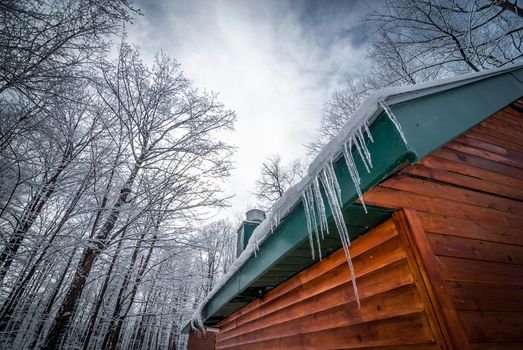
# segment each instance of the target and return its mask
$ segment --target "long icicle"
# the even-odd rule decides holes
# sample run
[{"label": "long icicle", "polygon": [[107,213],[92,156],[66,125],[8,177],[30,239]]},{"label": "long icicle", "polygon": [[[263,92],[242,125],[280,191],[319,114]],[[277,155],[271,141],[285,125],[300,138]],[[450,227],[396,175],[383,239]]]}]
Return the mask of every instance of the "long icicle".
[{"label": "long icicle", "polygon": [[[322,260],[322,255],[320,238],[320,234],[318,229],[317,228],[316,215],[314,207],[314,199],[312,193],[312,189],[310,189],[305,192],[307,195],[307,199],[309,207],[311,214],[311,220],[316,238],[318,251],[318,255],[321,262]],[[323,233],[322,235],[321,239],[324,239]]]},{"label": "long icicle", "polygon": [[359,135],[356,134],[354,138],[354,145],[355,145],[359,155],[368,173],[370,173],[370,167],[372,167],[372,165],[371,164],[367,164],[368,160],[368,158],[366,154],[364,156],[362,149],[364,146],[364,142],[359,139]]},{"label": "long icicle", "polygon": [[331,181],[331,185],[333,186],[336,191],[337,197],[339,202],[341,203],[342,201],[341,193],[341,189],[337,180],[336,179],[335,171],[334,169],[333,162],[331,161],[329,161],[326,166],[328,169]]},{"label": "long icicle", "polygon": [[350,238],[347,227],[343,218],[340,202],[338,200],[334,184],[337,183],[337,179],[329,166],[326,166],[320,173],[322,183],[326,193],[328,202],[331,209],[338,232],[341,239],[344,250],[351,275],[352,283],[358,307],[361,307],[356,281],[355,271],[353,266],[349,248],[350,244]]},{"label": "long icicle", "polygon": [[[368,165],[368,168],[372,168],[372,158],[369,150],[366,144],[363,132],[360,127],[360,129],[358,129],[356,135],[359,141],[362,150]],[[370,169],[367,169],[369,173],[370,173]]]},{"label": "long icicle", "polygon": [[313,233],[313,229],[312,225],[311,214],[308,201],[307,199],[307,195],[306,190],[302,195],[302,201],[304,208],[305,213],[308,232],[309,242],[311,250],[311,254],[313,261],[315,258],[314,248]]},{"label": "long icicle", "polygon": [[369,128],[368,120],[365,120],[364,124],[363,122],[363,126],[367,134],[367,135],[372,143],[374,142],[374,141]]},{"label": "long icicle", "polygon": [[[313,192],[311,187],[309,187],[305,192],[307,196],[311,213],[311,216],[313,228],[315,233],[317,237],[319,237],[319,233],[318,224],[316,217],[316,212],[314,203],[314,199]],[[322,234],[322,239],[324,239],[324,237]],[[321,255],[321,250],[320,253]]]},{"label": "long icicle", "polygon": [[316,176],[313,180],[312,184],[314,196],[314,201],[316,205],[317,210],[321,229],[322,238],[324,237],[324,233],[329,234],[328,226],[327,221],[324,204],[319,185],[318,177]]},{"label": "long icicle", "polygon": [[363,196],[360,185],[361,185],[361,180],[358,173],[351,151],[351,144],[349,139],[349,143],[344,145],[344,149],[343,150],[344,156],[349,173],[352,179],[359,198],[361,202],[364,209],[365,213],[367,213],[367,209],[364,201]]},{"label": "long icicle", "polygon": [[387,104],[382,98],[380,101],[379,99],[379,105],[382,107],[386,114],[393,123],[398,131],[405,145],[407,145],[407,140],[402,128],[398,120],[390,108]]}]

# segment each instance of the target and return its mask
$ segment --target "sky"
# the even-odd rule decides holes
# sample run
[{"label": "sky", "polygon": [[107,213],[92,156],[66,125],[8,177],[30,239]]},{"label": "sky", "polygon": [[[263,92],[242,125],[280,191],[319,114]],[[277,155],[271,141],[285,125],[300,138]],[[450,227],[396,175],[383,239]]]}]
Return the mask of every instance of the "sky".
[{"label": "sky", "polygon": [[185,74],[197,88],[215,92],[227,108],[235,111],[237,115],[234,132],[227,135],[227,141],[238,147],[234,157],[234,169],[225,185],[226,194],[234,195],[230,207],[217,215],[234,217],[255,206],[256,200],[253,194],[256,180],[260,173],[262,161],[272,154],[279,154],[285,163],[305,156],[306,150],[304,145],[314,140],[320,123],[324,105],[335,90],[343,88],[348,79],[364,76],[368,69],[366,54],[368,38],[372,30],[362,18],[366,10],[367,1],[292,1],[260,0],[256,1],[184,0],[138,0],[136,5],[142,12],[127,29],[129,41],[141,47],[145,61],[152,62],[155,52],[161,51],[173,57],[180,63]]}]

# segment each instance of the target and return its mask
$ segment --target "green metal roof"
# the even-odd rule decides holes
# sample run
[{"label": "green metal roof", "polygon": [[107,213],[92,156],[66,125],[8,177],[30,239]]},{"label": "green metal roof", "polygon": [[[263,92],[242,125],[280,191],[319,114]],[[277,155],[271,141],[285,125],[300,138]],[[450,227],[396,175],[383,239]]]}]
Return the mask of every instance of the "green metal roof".
[{"label": "green metal roof", "polygon": [[[365,192],[402,168],[417,161],[517,99],[523,96],[523,66],[514,66],[508,69],[471,75],[434,86],[425,84],[416,89],[390,96],[386,101],[401,125],[407,140],[406,146],[396,128],[382,111],[369,127],[375,141],[368,144],[374,166],[368,174],[360,158],[354,154],[356,165],[360,171],[361,189]],[[202,315],[206,325],[213,325],[248,303],[316,262],[312,260],[308,239],[308,233],[303,205],[298,204],[281,222],[259,248],[256,257],[252,256],[216,293],[203,308]],[[392,213],[384,208],[369,207],[366,215],[360,205],[354,204],[357,194],[343,159],[341,157],[334,165],[342,195],[342,208],[352,241],[388,218]],[[322,243],[322,255],[326,256],[342,246],[327,204],[327,216],[331,232]]]}]

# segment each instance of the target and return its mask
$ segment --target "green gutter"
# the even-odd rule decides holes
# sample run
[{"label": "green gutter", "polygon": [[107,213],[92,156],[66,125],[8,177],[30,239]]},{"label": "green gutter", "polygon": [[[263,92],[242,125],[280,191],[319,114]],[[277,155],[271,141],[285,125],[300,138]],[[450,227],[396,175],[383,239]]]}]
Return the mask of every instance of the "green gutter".
[{"label": "green gutter", "polygon": [[400,103],[391,107],[401,124],[409,144],[409,148],[415,153],[418,159],[422,158],[511,103],[523,96],[522,84],[523,78],[523,69],[517,70],[438,93]]}]

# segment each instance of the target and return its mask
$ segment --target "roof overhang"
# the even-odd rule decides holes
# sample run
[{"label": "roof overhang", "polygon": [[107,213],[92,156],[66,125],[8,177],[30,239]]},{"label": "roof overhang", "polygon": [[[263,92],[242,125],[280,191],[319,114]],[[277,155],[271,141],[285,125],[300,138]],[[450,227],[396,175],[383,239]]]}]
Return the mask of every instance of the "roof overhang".
[{"label": "roof overhang", "polygon": [[[369,174],[358,155],[353,155],[361,177],[361,188],[364,193],[402,168],[417,161],[509,104],[523,96],[523,67],[515,66],[508,69],[480,75],[472,75],[468,78],[450,80],[448,84],[440,84],[434,87],[428,85],[387,98],[388,104],[401,125],[407,140],[406,146],[395,127],[382,110],[374,117],[370,129],[374,142],[367,144],[374,164]],[[213,325],[240,308],[314,263],[311,257],[305,214],[302,203],[298,203],[260,246],[256,256],[252,256],[218,290],[202,309],[202,316],[206,325]],[[392,214],[387,208],[368,208],[367,215],[360,205],[354,204],[358,196],[343,159],[339,156],[334,166],[341,189],[343,214],[353,240],[385,220]],[[326,204],[330,233],[322,242],[322,252],[324,257],[342,246],[336,231],[331,213]],[[189,325],[183,329],[188,332]]]}]

